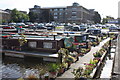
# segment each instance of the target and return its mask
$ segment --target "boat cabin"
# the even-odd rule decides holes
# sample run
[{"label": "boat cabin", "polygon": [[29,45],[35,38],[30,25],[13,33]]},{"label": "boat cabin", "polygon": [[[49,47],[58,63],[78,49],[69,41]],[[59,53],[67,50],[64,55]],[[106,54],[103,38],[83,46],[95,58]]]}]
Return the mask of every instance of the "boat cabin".
[{"label": "boat cabin", "polygon": [[3,38],[2,41],[2,43],[3,49],[12,50],[19,50],[21,47],[21,51],[25,51],[29,52],[33,51],[34,52],[43,52],[52,53],[56,53],[60,48],[64,47],[63,39],[61,38],[56,38],[54,41],[54,38],[37,38],[33,37],[35,38],[31,37],[28,37],[24,39],[28,41],[21,46],[20,45],[19,39],[17,38],[9,38],[11,39],[7,38]]}]

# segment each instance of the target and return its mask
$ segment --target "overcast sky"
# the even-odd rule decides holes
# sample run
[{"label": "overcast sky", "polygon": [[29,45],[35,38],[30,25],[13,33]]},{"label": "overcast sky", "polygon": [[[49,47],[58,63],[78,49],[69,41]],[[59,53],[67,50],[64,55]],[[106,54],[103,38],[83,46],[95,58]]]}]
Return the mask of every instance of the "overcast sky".
[{"label": "overcast sky", "polygon": [[60,7],[71,6],[73,2],[77,2],[84,7],[88,9],[94,9],[99,12],[102,17],[109,16],[113,16],[111,17],[117,18],[118,16],[118,3],[120,0],[0,0],[0,9],[4,9],[2,10],[9,8],[7,9],[11,9],[18,8],[16,9],[21,10],[29,12],[29,8],[33,8],[35,6],[33,5],[38,5],[42,7]]}]

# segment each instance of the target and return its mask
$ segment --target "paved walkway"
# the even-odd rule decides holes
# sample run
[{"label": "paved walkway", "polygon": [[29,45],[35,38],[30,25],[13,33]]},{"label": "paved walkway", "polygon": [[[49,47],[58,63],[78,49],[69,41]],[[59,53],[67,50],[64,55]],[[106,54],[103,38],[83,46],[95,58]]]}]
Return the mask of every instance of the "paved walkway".
[{"label": "paved walkway", "polygon": [[89,63],[91,59],[93,59],[94,58],[93,53],[94,53],[100,50],[101,48],[104,44],[105,43],[108,41],[109,41],[110,38],[106,38],[108,39],[103,40],[98,46],[94,47],[91,48],[90,52],[89,52],[85,55],[83,57],[79,57],[79,61],[78,61],[75,63],[71,64],[70,69],[66,71],[63,75],[57,78],[57,79],[60,78],[74,78],[74,76],[71,72],[74,70],[72,69],[77,69],[79,67],[83,67],[84,68],[85,67],[84,63]]}]

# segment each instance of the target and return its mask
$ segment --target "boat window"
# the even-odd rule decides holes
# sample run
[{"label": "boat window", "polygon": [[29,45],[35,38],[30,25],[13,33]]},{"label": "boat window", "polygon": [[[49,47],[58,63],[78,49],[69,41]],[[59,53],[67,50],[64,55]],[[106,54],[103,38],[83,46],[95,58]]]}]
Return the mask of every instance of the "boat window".
[{"label": "boat window", "polygon": [[37,44],[36,42],[30,42],[28,43],[29,47],[34,48],[36,48]]},{"label": "boat window", "polygon": [[54,45],[50,42],[43,42],[43,48],[47,48],[52,49],[52,45]]}]

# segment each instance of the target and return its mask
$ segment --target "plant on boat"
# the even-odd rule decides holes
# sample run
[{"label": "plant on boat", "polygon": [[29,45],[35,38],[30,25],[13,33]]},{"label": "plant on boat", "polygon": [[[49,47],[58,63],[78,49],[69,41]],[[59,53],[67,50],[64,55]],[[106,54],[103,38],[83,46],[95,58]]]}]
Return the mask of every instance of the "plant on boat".
[{"label": "plant on boat", "polygon": [[98,41],[98,43],[102,41],[102,40],[99,36]]},{"label": "plant on boat", "polygon": [[58,54],[61,54],[67,56],[69,53],[68,49],[62,48],[58,51]]},{"label": "plant on boat", "polygon": [[66,61],[65,59],[66,59],[69,54],[69,53],[68,49],[62,48],[56,53],[58,54],[60,59],[60,63],[62,63]]},{"label": "plant on boat", "polygon": [[68,69],[72,63],[75,62],[75,58],[69,55],[65,60],[66,63],[68,63]]},{"label": "plant on boat", "polygon": [[76,61],[76,58],[72,57],[74,56],[68,55],[66,61],[67,62],[71,62],[72,63]]},{"label": "plant on boat", "polygon": [[86,49],[82,48],[81,49],[81,53],[86,53],[87,52]]},{"label": "plant on boat", "polygon": [[23,78],[19,78],[16,80],[25,80]]},{"label": "plant on boat", "polygon": [[78,54],[75,50],[74,52],[70,52],[70,55],[76,59],[78,59]]},{"label": "plant on boat", "polygon": [[92,54],[94,55],[92,56],[97,57],[101,57],[103,55],[99,52],[97,52]]},{"label": "plant on boat", "polygon": [[84,53],[79,53],[78,55],[80,56],[84,56]]},{"label": "plant on boat", "polygon": [[89,74],[90,76],[90,72],[91,74],[93,69],[90,67],[86,67],[86,69],[84,71],[84,77],[90,78],[88,77],[90,77]]},{"label": "plant on boat", "polygon": [[95,61],[94,60],[90,60],[90,63],[88,63],[94,66],[96,65]]},{"label": "plant on boat", "polygon": [[20,38],[18,39],[20,46],[20,50],[22,46],[26,43],[27,43],[27,39],[26,41],[25,36],[24,34],[21,34]]},{"label": "plant on boat", "polygon": [[39,80],[39,78],[37,78],[34,74],[30,74],[30,76],[29,74],[26,80]]},{"label": "plant on boat", "polygon": [[72,69],[74,70],[70,73],[74,74],[75,78],[75,80],[76,80],[83,76],[83,69],[84,68],[80,67],[77,69]]},{"label": "plant on boat", "polygon": [[62,75],[60,74],[64,73],[65,69],[64,65],[62,64],[64,63],[60,64],[58,72],[58,75]]},{"label": "plant on boat", "polygon": [[89,45],[92,45],[92,42],[89,42]]},{"label": "plant on boat", "polygon": [[103,48],[99,50],[100,53],[104,53],[106,50]]},{"label": "plant on boat", "polygon": [[84,73],[83,73],[85,77],[87,76],[88,77],[92,72],[95,66],[96,65],[92,64],[88,63],[90,64],[84,64],[86,65],[85,68]]},{"label": "plant on boat", "polygon": [[50,71],[53,75],[54,74],[58,71],[59,67],[59,64],[52,63],[50,64],[49,65],[49,73]]},{"label": "plant on boat", "polygon": [[94,46],[98,45],[98,42],[93,42],[93,44]]},{"label": "plant on boat", "polygon": [[103,46],[104,49],[107,50],[109,46],[109,42],[110,41],[106,42]]},{"label": "plant on boat", "polygon": [[93,61],[94,60],[100,61],[102,59],[98,57],[94,57]]},{"label": "plant on boat", "polygon": [[42,76],[47,72],[43,69],[41,69],[39,75],[41,79],[42,77]]}]

